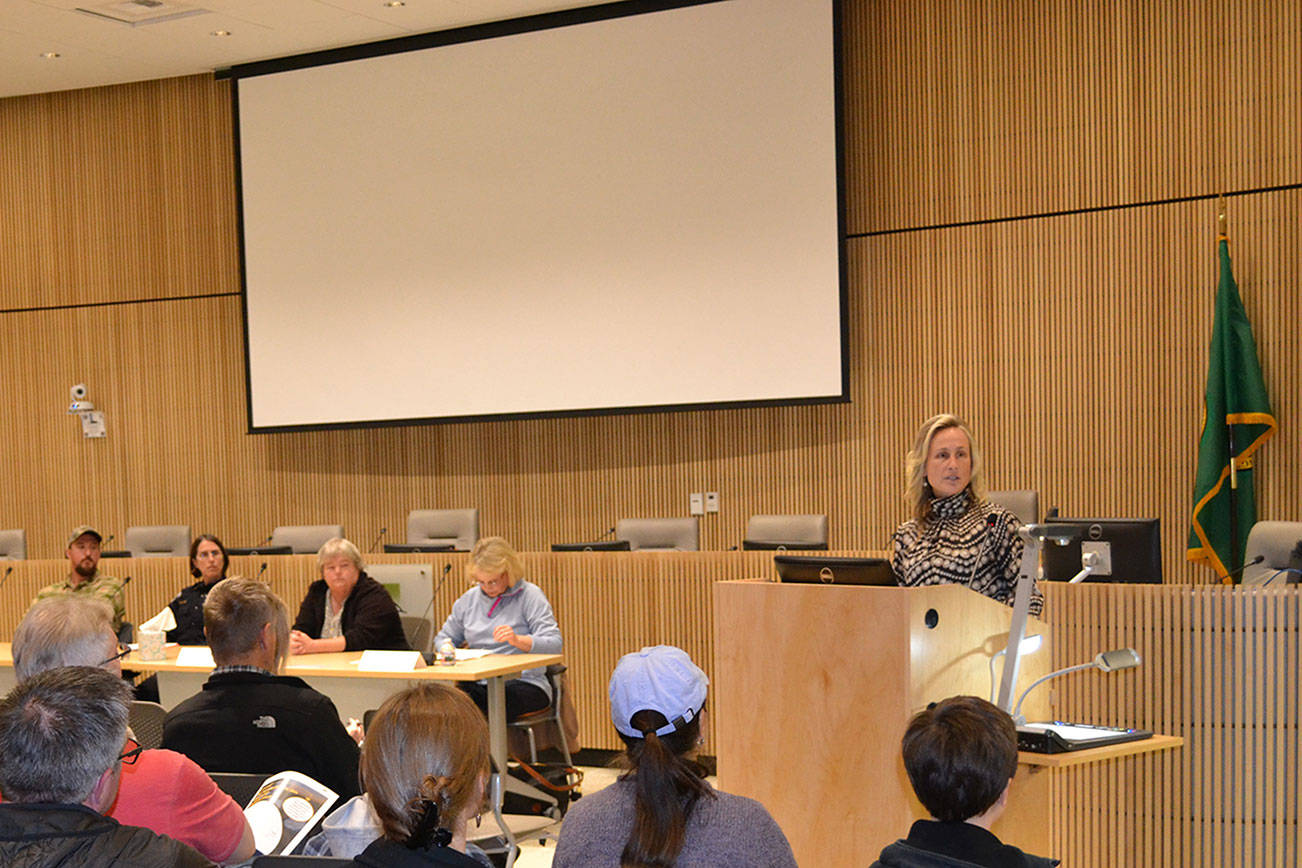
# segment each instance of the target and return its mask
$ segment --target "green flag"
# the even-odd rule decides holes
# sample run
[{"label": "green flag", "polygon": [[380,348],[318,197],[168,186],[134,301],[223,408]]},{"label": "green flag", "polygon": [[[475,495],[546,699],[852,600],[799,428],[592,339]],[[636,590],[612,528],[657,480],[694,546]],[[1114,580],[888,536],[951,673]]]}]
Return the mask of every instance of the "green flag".
[{"label": "green flag", "polygon": [[[1204,422],[1199,445],[1193,510],[1186,558],[1210,565],[1224,583],[1236,564],[1242,564],[1247,534],[1255,520],[1252,456],[1258,447],[1275,434],[1277,424],[1270,408],[1253,336],[1232,272],[1227,240],[1223,235],[1218,242],[1220,273],[1216,296],[1205,400]],[[1237,551],[1232,551],[1232,514],[1237,520]]]}]

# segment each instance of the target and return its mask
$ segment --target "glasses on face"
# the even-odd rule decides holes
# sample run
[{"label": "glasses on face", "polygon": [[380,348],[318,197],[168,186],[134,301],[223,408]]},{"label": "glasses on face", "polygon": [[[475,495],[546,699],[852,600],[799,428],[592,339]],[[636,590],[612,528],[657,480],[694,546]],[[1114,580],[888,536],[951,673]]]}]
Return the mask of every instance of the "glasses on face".
[{"label": "glasses on face", "polygon": [[130,654],[132,649],[127,644],[119,642],[117,648],[118,653],[97,664],[98,667],[102,667],[121,659]]},{"label": "glasses on face", "polygon": [[133,739],[127,738],[125,745],[125,750],[118,758],[123,764],[128,765],[134,764],[143,750],[143,747]]}]

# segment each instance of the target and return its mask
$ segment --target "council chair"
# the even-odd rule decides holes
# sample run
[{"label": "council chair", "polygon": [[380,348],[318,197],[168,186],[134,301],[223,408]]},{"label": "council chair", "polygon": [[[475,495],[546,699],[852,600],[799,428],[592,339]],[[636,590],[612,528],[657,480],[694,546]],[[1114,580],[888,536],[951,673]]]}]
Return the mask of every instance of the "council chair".
[{"label": "council chair", "polygon": [[293,554],[316,554],[324,543],[333,538],[344,538],[344,529],[342,524],[277,526],[273,531],[270,541],[271,546],[288,546]]},{"label": "council chair", "polygon": [[131,702],[128,713],[128,723],[138,744],[145,749],[158,749],[162,744],[164,723],[167,712],[163,706],[155,702],[136,700]]},{"label": "council chair", "polygon": [[151,557],[187,557],[191,543],[191,527],[184,525],[166,525],[162,526],[134,526],[126,528],[125,545],[130,557],[146,558]]},{"label": "council chair", "polygon": [[26,559],[26,538],[24,529],[11,529],[9,530],[0,530],[0,559],[21,560]]},{"label": "council chair", "polygon": [[828,546],[828,520],[826,514],[788,514],[784,515],[751,515],[742,545],[743,550],[760,549],[787,549],[826,550]]},{"label": "council chair", "polygon": [[527,738],[531,764],[537,765],[539,740],[536,731],[541,731],[542,748],[555,747],[561,752],[566,766],[572,766],[571,743],[578,749],[578,729],[577,714],[568,690],[566,664],[550,664],[544,672],[552,688],[552,701],[546,708],[520,716],[517,720],[508,724],[508,734],[514,742],[516,732],[522,732]]},{"label": "council chair", "polygon": [[615,535],[616,539],[628,542],[631,550],[660,550],[699,551],[699,517],[683,518],[630,518],[617,520]]},{"label": "council chair", "polygon": [[1251,563],[1258,555],[1264,558],[1263,562],[1243,569],[1242,584],[1249,585],[1262,584],[1268,581],[1274,586],[1298,581],[1300,577],[1295,573],[1280,573],[1280,571],[1299,567],[1290,563],[1293,550],[1302,542],[1302,522],[1274,521],[1259,521],[1253,525],[1247,537],[1244,563]]},{"label": "council chair", "polygon": [[405,637],[411,649],[418,651],[425,655],[431,652],[429,648],[433,630],[431,620],[423,615],[399,614]]},{"label": "council chair", "polygon": [[1040,514],[1038,502],[1038,492],[1033,490],[1002,490],[988,492],[987,497],[991,502],[1014,513],[1023,525],[1029,525],[1038,523],[1040,519]]},{"label": "council chair", "polygon": [[431,509],[413,510],[408,514],[406,545],[452,545],[456,551],[470,551],[479,539],[479,510],[475,508],[461,509]]}]

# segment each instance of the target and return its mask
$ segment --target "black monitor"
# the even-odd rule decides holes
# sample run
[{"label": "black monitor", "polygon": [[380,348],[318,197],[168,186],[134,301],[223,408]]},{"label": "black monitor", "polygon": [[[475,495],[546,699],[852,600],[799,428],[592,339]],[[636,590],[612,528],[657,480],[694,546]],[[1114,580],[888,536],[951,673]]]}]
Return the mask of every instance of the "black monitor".
[{"label": "black monitor", "polygon": [[897,582],[889,562],[882,558],[776,555],[774,561],[781,583],[853,585],[896,586]]},{"label": "black monitor", "polygon": [[1048,580],[1068,580],[1081,570],[1082,552],[1095,552],[1102,562],[1084,582],[1101,582],[1161,583],[1162,579],[1162,562],[1160,540],[1160,521],[1156,518],[1077,518],[1054,516],[1046,519],[1046,523],[1074,525],[1080,531],[1077,538],[1062,546],[1047,541],[1042,548],[1043,575]]},{"label": "black monitor", "polygon": [[551,552],[576,552],[599,551],[609,552],[616,551],[631,551],[630,541],[624,540],[605,540],[599,541],[572,543],[557,543],[551,545]]},{"label": "black monitor", "polygon": [[292,548],[288,545],[262,545],[264,546],[246,547],[230,547],[226,549],[226,553],[230,556],[269,555],[287,555],[292,554]]},{"label": "black monitor", "polygon": [[826,542],[818,543],[743,540],[742,550],[791,550],[826,551],[829,547]]},{"label": "black monitor", "polygon": [[383,547],[384,553],[444,553],[457,551],[454,544],[446,543],[422,543],[408,544],[386,543]]}]

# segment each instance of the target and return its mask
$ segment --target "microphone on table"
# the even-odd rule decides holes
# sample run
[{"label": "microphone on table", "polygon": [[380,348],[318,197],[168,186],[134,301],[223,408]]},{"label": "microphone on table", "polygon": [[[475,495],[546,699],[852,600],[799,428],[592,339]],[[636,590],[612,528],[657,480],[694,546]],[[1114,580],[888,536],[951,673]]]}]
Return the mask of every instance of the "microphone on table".
[{"label": "microphone on table", "polygon": [[1252,560],[1231,571],[1226,574],[1226,579],[1238,576],[1245,570],[1251,567],[1261,563],[1265,560],[1265,555],[1258,555]]},{"label": "microphone on table", "polygon": [[366,553],[373,553],[376,547],[387,532],[387,527],[382,527],[379,532],[379,533]]},{"label": "microphone on table", "polygon": [[617,529],[613,526],[598,536],[596,541],[601,541],[605,539],[605,538],[614,534]]},{"label": "microphone on table", "polygon": [[14,568],[12,565],[7,567],[4,573],[3,577],[0,577],[0,588],[2,588],[9,576],[13,572]]},{"label": "microphone on table", "polygon": [[435,587],[429,603],[422,617],[427,617],[431,613],[433,604],[436,597],[452,568],[452,563],[446,563],[438,582]]},{"label": "microphone on table", "polygon": [[263,574],[268,569],[268,562],[262,562],[259,570],[255,577],[254,581],[260,580]]},{"label": "microphone on table", "polygon": [[121,589],[124,590],[127,585],[131,582],[132,576],[128,575],[123,579]]}]

